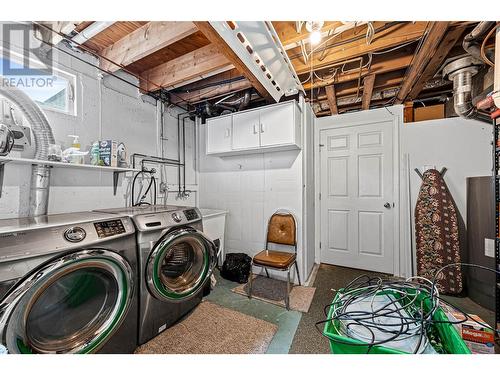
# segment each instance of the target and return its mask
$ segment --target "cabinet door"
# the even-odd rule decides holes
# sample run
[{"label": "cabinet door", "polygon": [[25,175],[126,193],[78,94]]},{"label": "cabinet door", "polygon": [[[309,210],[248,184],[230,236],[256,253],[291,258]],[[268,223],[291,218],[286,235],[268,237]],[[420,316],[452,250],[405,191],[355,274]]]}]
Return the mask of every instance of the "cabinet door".
[{"label": "cabinet door", "polygon": [[254,110],[252,111],[233,114],[233,150],[256,148],[260,146],[259,137],[259,110]]},{"label": "cabinet door", "polygon": [[293,103],[265,108],[260,110],[260,121],[261,145],[262,147],[279,145],[284,144],[291,144],[295,142],[295,130],[296,128],[294,112],[295,108]]},{"label": "cabinet door", "polygon": [[232,116],[224,116],[222,117],[218,117],[207,120],[207,133],[206,137],[207,141],[206,154],[226,152],[231,151],[231,144],[232,122]]}]

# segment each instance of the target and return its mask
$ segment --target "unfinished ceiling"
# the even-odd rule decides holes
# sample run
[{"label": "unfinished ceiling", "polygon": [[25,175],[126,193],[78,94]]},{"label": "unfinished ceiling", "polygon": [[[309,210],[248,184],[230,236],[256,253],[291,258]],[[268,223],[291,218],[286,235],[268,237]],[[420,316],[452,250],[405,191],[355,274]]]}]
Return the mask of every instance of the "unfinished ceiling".
[{"label": "unfinished ceiling", "polygon": [[[463,36],[477,23],[465,22],[354,22],[324,21],[320,28],[321,41],[313,45],[310,40],[311,32],[303,22],[281,21],[271,23],[293,67],[317,116],[327,115],[442,96],[451,93],[452,87],[451,82],[441,79],[439,72],[446,58],[464,54],[462,44]],[[172,103],[191,105],[203,103],[237,92],[254,88],[254,97],[262,97],[262,101],[269,100],[265,89],[231,49],[224,42],[208,22],[114,22],[84,42],[82,47],[100,56],[101,67],[110,72],[123,69],[139,77],[141,89],[148,93],[162,90],[169,93]],[[79,33],[92,26],[93,22],[85,21],[77,25],[73,33]]]}]

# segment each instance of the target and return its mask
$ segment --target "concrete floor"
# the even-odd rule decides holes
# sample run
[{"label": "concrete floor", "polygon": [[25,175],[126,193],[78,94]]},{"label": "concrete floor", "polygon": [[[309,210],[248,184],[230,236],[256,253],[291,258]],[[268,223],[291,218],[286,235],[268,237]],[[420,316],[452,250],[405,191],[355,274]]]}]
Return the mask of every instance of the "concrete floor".
[{"label": "concrete floor", "polygon": [[[330,354],[329,342],[316,328],[316,323],[325,319],[324,308],[332,302],[336,290],[343,287],[355,278],[363,274],[373,275],[381,275],[372,272],[322,264],[319,267],[313,286],[317,288],[308,314],[294,311],[288,311],[281,307],[254,299],[250,299],[232,292],[230,290],[239,284],[224,279],[216,272],[217,285],[206,299],[214,302],[220,305],[278,325],[278,330],[266,353]],[[494,313],[476,304],[468,298],[444,297],[452,303],[469,313],[477,314],[489,324],[494,320]],[[322,330],[323,326],[319,324],[318,328]]]}]

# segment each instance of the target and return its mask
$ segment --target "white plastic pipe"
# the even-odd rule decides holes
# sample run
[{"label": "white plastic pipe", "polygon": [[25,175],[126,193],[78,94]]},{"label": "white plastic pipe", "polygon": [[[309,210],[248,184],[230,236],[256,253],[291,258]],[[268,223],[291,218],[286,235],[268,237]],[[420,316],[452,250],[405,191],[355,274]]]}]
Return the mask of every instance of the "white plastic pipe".
[{"label": "white plastic pipe", "polygon": [[497,108],[500,108],[500,26],[496,31],[495,54],[494,79],[494,90],[495,94],[493,96],[494,101]]},{"label": "white plastic pipe", "polygon": [[100,21],[98,22],[94,22],[74,37],[73,36],[72,41],[78,44],[82,44],[107,28],[111,26],[114,22],[110,21]]}]

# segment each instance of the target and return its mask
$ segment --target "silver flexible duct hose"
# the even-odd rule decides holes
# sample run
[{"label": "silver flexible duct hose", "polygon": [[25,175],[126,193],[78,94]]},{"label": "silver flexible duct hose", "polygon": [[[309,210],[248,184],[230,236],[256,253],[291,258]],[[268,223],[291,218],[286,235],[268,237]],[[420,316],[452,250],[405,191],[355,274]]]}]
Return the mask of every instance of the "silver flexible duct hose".
[{"label": "silver flexible duct hose", "polygon": [[456,113],[461,117],[469,118],[474,116],[475,108],[472,103],[472,71],[468,69],[464,69],[456,73],[452,78],[453,82],[454,98],[454,108]]},{"label": "silver flexible duct hose", "polygon": [[[25,117],[29,123],[34,134],[35,148],[34,159],[47,160],[49,145],[55,143],[54,137],[49,123],[46,116],[37,104],[26,94],[17,88],[0,86],[0,94],[15,104]],[[30,205],[29,212],[30,216],[38,216],[47,214],[49,194],[50,170],[48,166],[41,164],[34,164],[32,167],[30,191]]]}]

